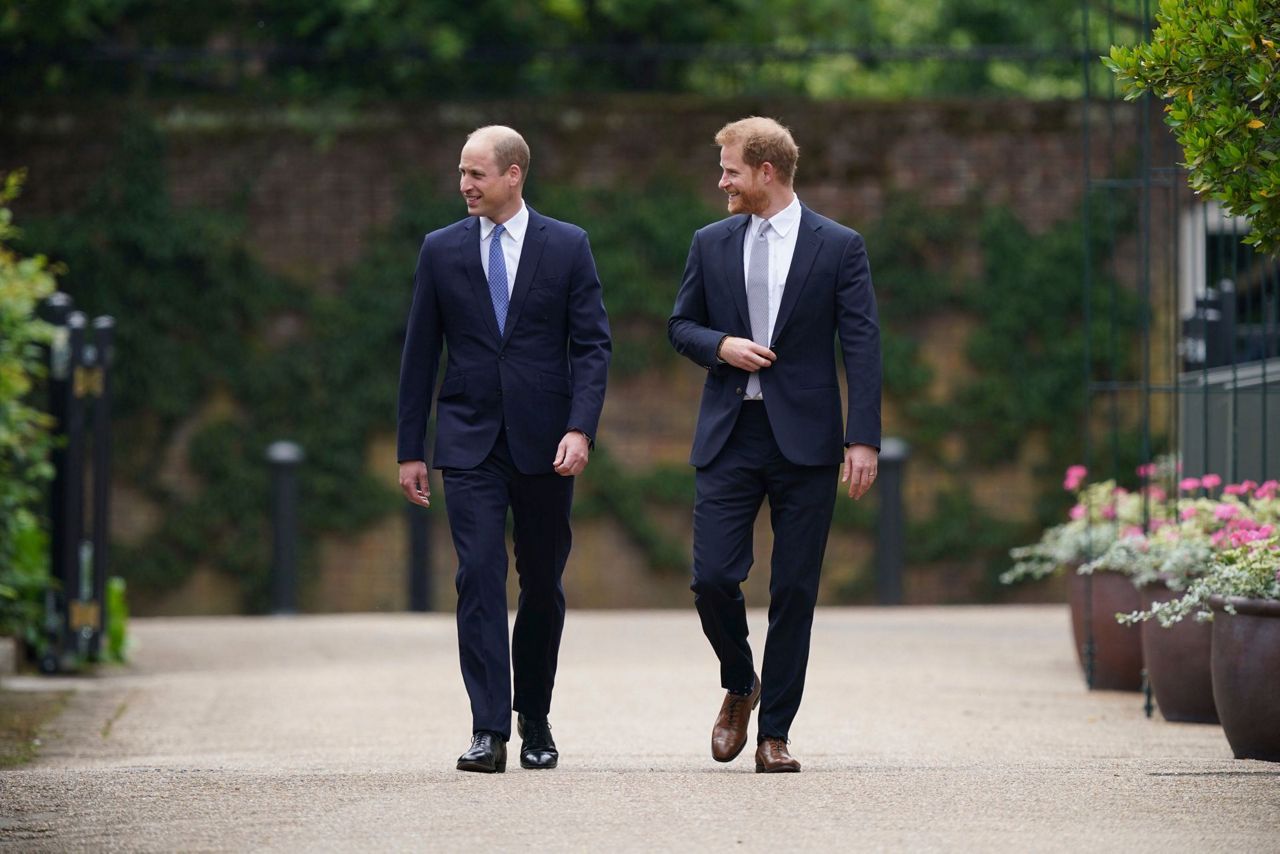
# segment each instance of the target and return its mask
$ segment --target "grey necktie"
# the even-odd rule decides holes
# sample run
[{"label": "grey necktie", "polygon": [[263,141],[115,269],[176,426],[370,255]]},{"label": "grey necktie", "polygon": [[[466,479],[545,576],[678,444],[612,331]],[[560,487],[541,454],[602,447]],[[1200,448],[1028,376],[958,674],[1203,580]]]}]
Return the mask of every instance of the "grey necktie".
[{"label": "grey necktie", "polygon": [[[747,300],[753,341],[764,347],[769,347],[770,318],[769,313],[769,261],[771,224],[766,220],[761,226],[757,235],[753,240],[750,253],[746,279]],[[750,375],[745,395],[751,399],[762,395],[758,371]]]}]

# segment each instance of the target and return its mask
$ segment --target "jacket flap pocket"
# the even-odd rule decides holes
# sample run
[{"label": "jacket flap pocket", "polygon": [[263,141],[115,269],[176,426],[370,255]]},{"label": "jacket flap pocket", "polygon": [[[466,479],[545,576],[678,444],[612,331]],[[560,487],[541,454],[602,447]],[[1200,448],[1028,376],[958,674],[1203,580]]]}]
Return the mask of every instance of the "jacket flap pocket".
[{"label": "jacket flap pocket", "polygon": [[457,375],[447,376],[442,384],[438,395],[438,399],[445,399],[459,395],[464,391],[466,377],[462,373]]},{"label": "jacket flap pocket", "polygon": [[541,373],[539,377],[539,385],[542,390],[547,391],[567,397],[571,397],[573,393],[573,386],[571,378],[547,373]]}]

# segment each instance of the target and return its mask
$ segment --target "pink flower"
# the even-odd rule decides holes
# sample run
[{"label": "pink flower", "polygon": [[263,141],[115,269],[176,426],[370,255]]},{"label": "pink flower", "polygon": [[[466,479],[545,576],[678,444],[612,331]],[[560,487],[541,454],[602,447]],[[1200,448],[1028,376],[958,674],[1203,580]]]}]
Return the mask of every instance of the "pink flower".
[{"label": "pink flower", "polygon": [[1086,514],[1086,509],[1082,504],[1078,504],[1071,508],[1069,515],[1072,520],[1079,520],[1084,518]]},{"label": "pink flower", "polygon": [[1268,480],[1259,486],[1254,493],[1254,497],[1265,499],[1273,497],[1280,488],[1280,484],[1275,480]]},{"label": "pink flower", "polygon": [[1129,525],[1122,532],[1122,537],[1127,538],[1142,537],[1143,533],[1142,528],[1136,525]]},{"label": "pink flower", "polygon": [[1169,524],[1168,520],[1157,518],[1150,519],[1149,529],[1153,534]]},{"label": "pink flower", "polygon": [[1216,474],[1206,474],[1201,479],[1201,485],[1207,490],[1213,489],[1222,484],[1222,478]]},{"label": "pink flower", "polygon": [[1244,484],[1231,484],[1223,487],[1223,495],[1229,495],[1242,496],[1247,494],[1247,490]]},{"label": "pink flower", "polygon": [[1111,520],[1116,518],[1117,512],[1114,505],[1106,505],[1101,510],[1101,516],[1105,519]]},{"label": "pink flower", "polygon": [[1220,504],[1215,508],[1214,515],[1216,519],[1223,521],[1231,519],[1237,516],[1240,512],[1238,506],[1227,504]]},{"label": "pink flower", "polygon": [[1269,538],[1275,533],[1275,525],[1270,524],[1259,527],[1256,532],[1261,535],[1262,538]]},{"label": "pink flower", "polygon": [[1157,486],[1151,486],[1148,490],[1148,494],[1151,500],[1155,502],[1162,502],[1166,500],[1167,494],[1163,489]]},{"label": "pink flower", "polygon": [[1156,467],[1154,463],[1149,463],[1147,464],[1139,465],[1136,470],[1137,475],[1142,478],[1147,479],[1153,478],[1156,474]]},{"label": "pink flower", "polygon": [[1179,482],[1179,489],[1183,491],[1193,491],[1199,489],[1201,486],[1201,481],[1196,478],[1186,478]]},{"label": "pink flower", "polygon": [[1082,465],[1072,465],[1066,471],[1063,486],[1064,490],[1071,491],[1077,490],[1083,482],[1087,474],[1087,468]]},{"label": "pink flower", "polygon": [[1184,507],[1179,514],[1181,520],[1186,521],[1192,519],[1197,515],[1197,511],[1195,507]]},{"label": "pink flower", "polygon": [[1257,531],[1252,531],[1243,530],[1233,532],[1230,536],[1230,544],[1234,547],[1240,547],[1266,538]]}]

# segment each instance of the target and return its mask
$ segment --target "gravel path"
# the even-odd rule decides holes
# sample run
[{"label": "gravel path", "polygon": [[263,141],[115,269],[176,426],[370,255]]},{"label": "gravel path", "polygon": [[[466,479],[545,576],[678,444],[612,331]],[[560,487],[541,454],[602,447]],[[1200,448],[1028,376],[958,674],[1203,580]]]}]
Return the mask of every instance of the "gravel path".
[{"label": "gravel path", "polygon": [[[582,851],[791,850],[1280,852],[1280,765],[1234,760],[1220,728],[1146,720],[1138,694],[1087,692],[1072,657],[1065,607],[1011,607],[826,609],[818,612],[806,699],[792,733],[792,750],[806,768],[800,775],[754,775],[750,749],[729,766],[709,759],[709,731],[722,694],[694,612],[570,612],[551,722],[563,757],[555,772],[523,772],[514,760],[503,775],[463,774],[452,767],[470,736],[450,614],[136,620],[133,664],[87,679],[10,678],[11,689],[69,686],[76,690],[33,765],[0,772],[0,851],[501,851],[531,848]],[[765,614],[752,613],[752,638],[764,638]]]}]

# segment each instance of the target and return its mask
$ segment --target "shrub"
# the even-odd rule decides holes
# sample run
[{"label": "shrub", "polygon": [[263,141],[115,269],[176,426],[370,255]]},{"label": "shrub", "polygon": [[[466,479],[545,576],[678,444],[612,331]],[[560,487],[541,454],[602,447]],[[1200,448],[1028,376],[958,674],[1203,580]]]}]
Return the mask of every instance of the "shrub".
[{"label": "shrub", "polygon": [[8,205],[17,195],[24,175],[20,172],[0,177],[0,635],[14,635],[35,643],[41,614],[41,595],[48,580],[48,537],[40,509],[46,483],[52,478],[50,417],[31,406],[30,399],[43,371],[42,345],[50,340],[51,327],[36,318],[37,305],[55,290],[54,270],[43,256],[23,257],[8,245],[17,234]]},{"label": "shrub", "polygon": [[1173,129],[1186,158],[1190,185],[1195,191],[1223,202],[1229,213],[1250,217],[1254,229],[1243,239],[1266,253],[1280,251],[1280,116],[1276,116],[1280,93],[1280,4],[1250,0],[1219,0],[1197,3],[1162,0],[1151,42],[1134,47],[1114,46],[1104,62],[1118,77],[1129,101],[1148,91],[1167,99],[1165,122]]}]

